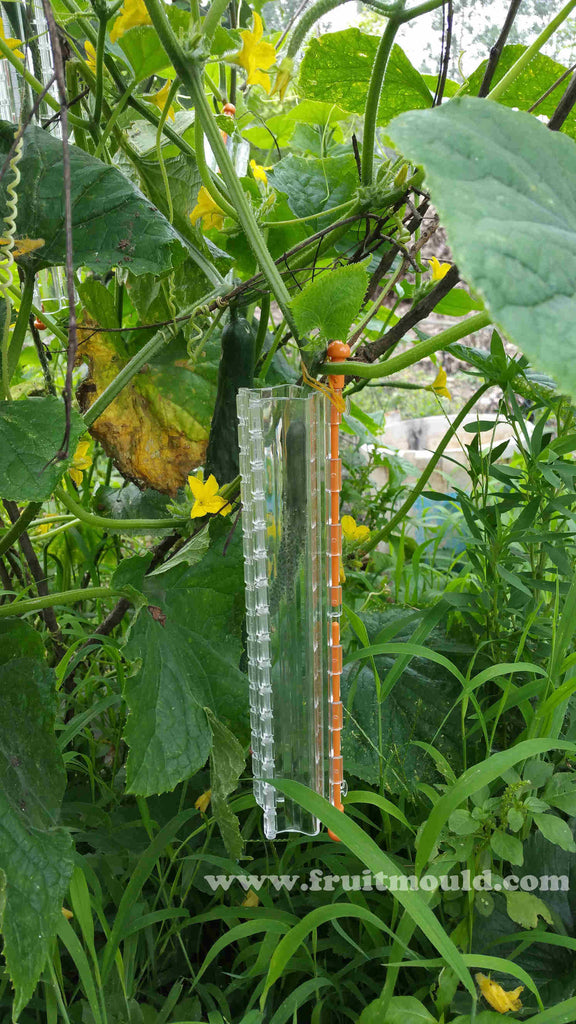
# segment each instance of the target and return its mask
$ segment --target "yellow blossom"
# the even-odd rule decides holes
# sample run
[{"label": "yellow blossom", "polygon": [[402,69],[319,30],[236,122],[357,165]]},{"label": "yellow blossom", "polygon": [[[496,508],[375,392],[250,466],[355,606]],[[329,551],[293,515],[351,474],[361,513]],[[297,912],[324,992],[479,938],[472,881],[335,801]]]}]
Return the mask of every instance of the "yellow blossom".
[{"label": "yellow blossom", "polygon": [[521,1009],[522,1005],[519,995],[523,990],[523,986],[519,986],[514,990],[507,992],[499,984],[479,972],[475,975],[475,979],[485,1000],[499,1013],[505,1013]]},{"label": "yellow blossom", "polygon": [[261,182],[265,185],[269,184],[265,168],[257,163],[254,159],[250,159],[250,167],[252,171],[253,176],[256,181]]},{"label": "yellow blossom", "polygon": [[189,487],[195,500],[194,504],[191,510],[191,518],[201,517],[207,514],[214,514],[218,513],[225,517],[231,510],[231,505],[225,498],[218,494],[219,484],[212,473],[205,483],[202,476],[188,476]]},{"label": "yellow blossom", "polygon": [[447,375],[444,368],[440,367],[434,382],[430,387],[429,390],[433,391],[438,397],[444,397],[451,400],[452,396],[447,387]]},{"label": "yellow blossom", "polygon": [[[168,80],[162,88],[157,92],[153,94],[145,94],[143,98],[150,103],[155,105],[162,113],[164,110],[172,84],[172,82]],[[171,104],[169,108],[167,116],[173,120],[175,119],[175,107]]]},{"label": "yellow blossom", "polygon": [[[23,59],[24,53],[17,48],[22,44],[22,40],[10,37],[6,37],[3,25],[0,18],[0,37],[17,57]],[[5,55],[0,55],[0,59],[8,59],[3,56]]]},{"label": "yellow blossom", "polygon": [[51,530],[53,524],[50,522],[39,523],[35,530],[38,535],[43,535],[47,533]]},{"label": "yellow blossom", "polygon": [[203,793],[199,796],[194,805],[194,807],[203,813],[205,813],[211,801],[211,789],[208,789]]},{"label": "yellow blossom", "polygon": [[[13,238],[13,247],[12,251],[13,255],[16,259],[35,251],[45,245],[45,240],[41,238],[39,239],[31,239],[26,237],[21,239],[17,238]],[[9,244],[10,239],[6,237],[0,237],[0,245],[5,246]]]},{"label": "yellow blossom", "polygon": [[97,64],[96,66],[96,50],[93,44],[88,40],[84,43],[84,47],[86,55],[86,62],[90,70],[96,75]]},{"label": "yellow blossom", "polygon": [[144,0],[124,0],[119,15],[115,20],[110,31],[110,39],[113,44],[127,31],[132,28],[152,24]]},{"label": "yellow blossom", "polygon": [[346,540],[355,544],[360,544],[369,538],[370,534],[370,530],[368,526],[364,525],[357,525],[354,518],[349,515],[343,515],[341,522],[343,535]]},{"label": "yellow blossom", "polygon": [[64,917],[68,920],[72,919],[74,915],[73,914],[70,910],[62,906],[61,910]]},{"label": "yellow blossom", "polygon": [[224,221],[224,213],[217,204],[208,191],[205,186],[201,186],[198,196],[196,206],[190,215],[193,225],[200,219],[205,230],[212,228],[221,229]]},{"label": "yellow blossom", "polygon": [[439,281],[443,279],[451,268],[451,264],[446,262],[440,263],[437,258],[434,256],[427,260],[430,266],[432,273],[432,281]]},{"label": "yellow blossom", "polygon": [[92,459],[88,454],[88,450],[90,446],[90,440],[79,442],[74,455],[69,471],[70,476],[75,483],[79,486],[82,482],[83,476],[83,472],[91,467]]},{"label": "yellow blossom", "polygon": [[245,907],[255,907],[259,906],[259,898],[256,892],[251,888],[243,901],[241,905]]},{"label": "yellow blossom", "polygon": [[253,27],[251,31],[247,29],[240,32],[243,42],[242,49],[237,53],[231,56],[229,60],[242,66],[247,72],[247,85],[260,84],[269,94],[271,83],[270,76],[264,72],[276,62],[276,52],[274,46],[270,43],[261,41],[263,33],[263,24],[260,16],[257,12],[253,12]]},{"label": "yellow blossom", "polygon": [[281,63],[277,71],[274,86],[270,95],[278,94],[281,101],[283,101],[287,89],[292,77],[294,61],[290,58],[286,57]]}]

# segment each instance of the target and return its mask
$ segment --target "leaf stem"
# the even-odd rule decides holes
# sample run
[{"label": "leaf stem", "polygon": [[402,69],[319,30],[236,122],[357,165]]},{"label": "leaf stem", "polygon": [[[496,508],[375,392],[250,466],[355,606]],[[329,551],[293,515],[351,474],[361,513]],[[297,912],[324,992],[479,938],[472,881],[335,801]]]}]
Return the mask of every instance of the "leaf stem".
[{"label": "leaf stem", "polygon": [[372,71],[365,107],[362,161],[362,185],[367,186],[372,184],[373,174],[375,138],[380,97],[390,55],[398,29],[404,24],[443,5],[447,0],[429,0],[408,11],[404,10],[406,0],[400,0],[390,14],[387,25],[380,41]]},{"label": "leaf stem", "polygon": [[8,350],[8,379],[5,383],[9,385],[18,364],[25,336],[28,328],[34,290],[35,275],[33,270],[26,270],[23,290],[21,295],[20,306],[16,322]]},{"label": "leaf stem", "polygon": [[130,596],[123,592],[105,587],[89,587],[65,591],[41,597],[19,601],[17,600],[5,605],[0,606],[0,619],[42,610],[56,605],[69,604],[86,600],[95,600],[105,598],[124,597],[130,601]]},{"label": "leaf stem", "polygon": [[488,94],[487,99],[499,100],[501,97],[548,40],[576,6],[576,0],[570,0],[552,20],[520,57],[504,76]]},{"label": "leaf stem", "polygon": [[[292,59],[300,48],[306,36],[318,20],[331,11],[350,0],[316,0],[318,1],[305,11],[293,31],[288,43],[287,56]],[[364,4],[381,14],[388,17],[393,15],[396,9],[394,5],[390,7],[375,0],[363,0]]]},{"label": "leaf stem", "polygon": [[27,528],[33,519],[35,519],[42,507],[42,502],[30,502],[21,513],[19,517],[3,535],[0,539],[0,557],[17,541],[20,536]]},{"label": "leaf stem", "polygon": [[178,90],[179,84],[177,79],[170,86],[168,95],[159,119],[156,137],[156,154],[161,173],[166,196],[168,215],[168,220],[173,224],[173,204],[169,181],[162,152],[162,136],[164,125],[169,114],[171,104]]},{"label": "leaf stem", "polygon": [[229,3],[229,0],[213,0],[203,22],[203,32],[208,43],[210,43],[225,11]]},{"label": "leaf stem", "polygon": [[321,366],[319,372],[323,374],[341,374],[369,379],[388,376],[402,370],[431,355],[438,350],[445,349],[458,340],[491,324],[491,315],[486,312],[481,312],[455,325],[436,335],[416,344],[406,351],[396,356],[375,364],[371,364],[349,361],[338,363],[326,363]]},{"label": "leaf stem", "polygon": [[426,485],[450,441],[481,396],[492,384],[488,382],[482,385],[471,397],[455,418],[432,455],[428,464],[404,502],[384,527],[379,530],[372,532],[368,543],[362,546],[362,555],[372,550],[382,541],[388,538],[394,529],[405,517],[412,507]]},{"label": "leaf stem", "polygon": [[173,517],[162,519],[115,519],[97,515],[89,512],[66,491],[62,485],[57,485],[53,496],[79,520],[89,526],[114,531],[127,532],[131,531],[146,532],[161,529],[172,529],[186,524],[189,520]]},{"label": "leaf stem", "polygon": [[318,220],[329,215],[345,210],[350,210],[358,205],[357,199],[353,198],[332,208],[301,217],[291,219],[276,221],[263,221],[261,226],[266,227],[272,227],[287,226],[313,220]]},{"label": "leaf stem", "polygon": [[93,120],[96,128],[98,129],[102,113],[103,93],[104,63],[104,56],[108,13],[106,8],[99,13],[99,18],[98,33],[96,51],[96,73],[95,100],[93,116]]},{"label": "leaf stem", "polygon": [[[63,344],[67,344],[67,335],[59,326],[53,317],[32,302],[30,308],[31,312],[45,323],[50,330]],[[9,286],[8,290],[15,299],[21,300],[21,294],[14,286]]]},{"label": "leaf stem", "polygon": [[116,124],[118,119],[124,110],[137,83],[136,79],[132,79],[128,84],[115,107],[111,116],[107,122],[105,129],[95,151],[95,157],[101,160],[105,150],[106,144]]},{"label": "leaf stem", "polygon": [[195,61],[187,54],[174,34],[160,0],[145,0],[147,9],[160,40],[177,73],[189,89],[195,109],[195,117],[200,123],[214,155],[243,230],[265,277],[295,337],[298,333],[290,309],[290,295],[267,247],[256,221],[249,199],[246,195],[238,178],[204,92],[203,77]]},{"label": "leaf stem", "polygon": [[372,71],[365,107],[362,158],[362,185],[367,186],[372,185],[373,175],[375,139],[379,102],[389,58],[400,23],[397,15],[389,18],[378,48]]}]

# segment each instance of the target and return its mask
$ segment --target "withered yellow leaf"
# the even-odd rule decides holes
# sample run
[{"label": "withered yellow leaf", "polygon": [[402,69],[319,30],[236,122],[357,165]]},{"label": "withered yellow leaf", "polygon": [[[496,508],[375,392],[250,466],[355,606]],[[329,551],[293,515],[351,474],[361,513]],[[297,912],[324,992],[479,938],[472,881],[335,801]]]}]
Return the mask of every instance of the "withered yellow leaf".
[{"label": "withered yellow leaf", "polygon": [[[90,433],[97,439],[123,475],[142,487],[149,487],[173,496],[186,483],[188,475],[204,461],[215,398],[219,352],[217,346],[206,352],[202,361],[194,365],[187,357],[184,341],[175,340],[151,363],[145,365],[90,428]],[[78,396],[82,411],[88,409],[129,360],[129,355],[117,335],[102,330],[86,314],[78,331],[78,362],[87,363],[89,373],[79,388]]]}]

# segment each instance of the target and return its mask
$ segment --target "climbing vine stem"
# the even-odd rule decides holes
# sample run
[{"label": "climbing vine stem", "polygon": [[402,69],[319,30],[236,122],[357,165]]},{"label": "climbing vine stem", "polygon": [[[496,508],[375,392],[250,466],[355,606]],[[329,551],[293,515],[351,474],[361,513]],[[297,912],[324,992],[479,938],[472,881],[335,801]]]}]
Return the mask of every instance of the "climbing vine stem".
[{"label": "climbing vine stem", "polygon": [[203,83],[203,75],[195,58],[186,52],[176,37],[159,0],[145,0],[147,9],[160,41],[183,83],[188,87],[195,109],[195,115],[200,124],[214,154],[229,196],[244,232],[271,290],[295,337],[297,333],[290,307],[290,295],[267,247],[246,194],[236,173],[205,94]]}]

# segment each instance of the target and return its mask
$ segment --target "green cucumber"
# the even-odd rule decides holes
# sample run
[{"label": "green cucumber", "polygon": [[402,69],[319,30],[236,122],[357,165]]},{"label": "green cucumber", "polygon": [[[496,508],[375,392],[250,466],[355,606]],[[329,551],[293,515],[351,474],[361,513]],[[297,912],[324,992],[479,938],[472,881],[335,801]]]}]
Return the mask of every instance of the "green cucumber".
[{"label": "green cucumber", "polygon": [[221,344],[222,350],[219,368],[216,402],[212,419],[205,464],[205,479],[213,473],[220,485],[231,482],[239,473],[238,424],[236,406],[236,400],[239,389],[252,386],[254,374],[254,336],[251,326],[246,320],[231,313],[231,319],[222,332]]}]

